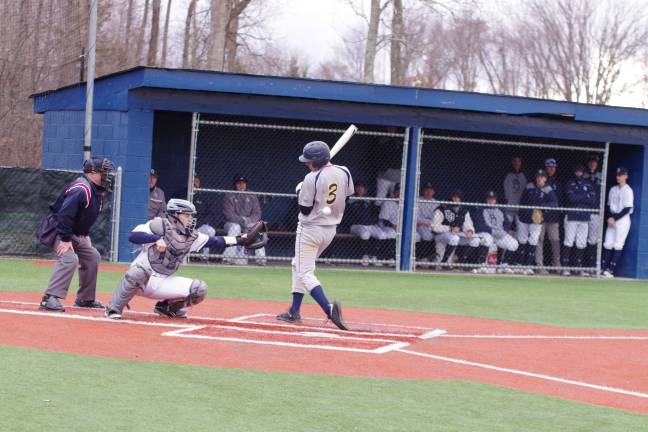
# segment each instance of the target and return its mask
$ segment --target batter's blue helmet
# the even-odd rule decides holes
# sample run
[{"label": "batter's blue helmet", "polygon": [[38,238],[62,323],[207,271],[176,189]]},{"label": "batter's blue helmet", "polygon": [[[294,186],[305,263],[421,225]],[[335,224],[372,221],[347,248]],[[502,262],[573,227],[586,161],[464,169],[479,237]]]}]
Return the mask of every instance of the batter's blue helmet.
[{"label": "batter's blue helmet", "polygon": [[313,141],[308,143],[304,146],[303,153],[299,158],[299,161],[305,163],[311,161],[314,167],[319,168],[323,167],[330,159],[330,151],[329,147],[325,142],[321,141]]}]

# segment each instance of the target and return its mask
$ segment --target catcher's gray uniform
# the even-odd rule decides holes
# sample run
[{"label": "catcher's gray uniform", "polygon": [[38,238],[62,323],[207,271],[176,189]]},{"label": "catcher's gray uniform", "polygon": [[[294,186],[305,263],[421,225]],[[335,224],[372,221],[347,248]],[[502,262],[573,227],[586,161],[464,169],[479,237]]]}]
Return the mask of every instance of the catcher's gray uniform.
[{"label": "catcher's gray uniform", "polygon": [[[328,163],[320,169],[306,175],[299,193],[298,204],[304,207],[313,207],[308,216],[300,212],[296,234],[295,249],[295,255],[292,261],[292,292],[307,293],[320,284],[314,273],[316,260],[330,244],[336,233],[336,227],[340,223],[345,209],[346,199],[354,193],[353,181],[349,170],[345,167]],[[322,211],[325,206],[331,209],[329,215]]]},{"label": "catcher's gray uniform", "polygon": [[207,235],[194,231],[191,236],[182,235],[178,232],[177,227],[165,218],[156,218],[146,223],[136,226],[133,232],[139,232],[156,235],[162,237],[167,245],[167,249],[163,253],[158,250],[154,242],[142,244],[140,252],[133,262],[114,294],[108,306],[112,309],[121,312],[128,302],[136,295],[159,300],[189,299],[189,305],[198,303],[203,300],[207,293],[207,285],[202,281],[173,275],[178,269],[184,258],[188,253],[199,250],[206,244],[209,239]]}]

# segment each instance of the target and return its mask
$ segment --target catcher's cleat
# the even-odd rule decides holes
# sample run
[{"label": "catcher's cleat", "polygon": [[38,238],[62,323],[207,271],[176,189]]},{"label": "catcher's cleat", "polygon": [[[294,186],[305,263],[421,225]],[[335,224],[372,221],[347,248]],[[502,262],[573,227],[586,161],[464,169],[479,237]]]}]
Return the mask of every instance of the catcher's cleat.
[{"label": "catcher's cleat", "polygon": [[99,309],[103,309],[104,307],[100,302],[96,300],[91,300],[81,301],[77,300],[75,300],[74,306],[78,307],[87,308]]},{"label": "catcher's cleat", "polygon": [[121,313],[115,310],[108,308],[106,308],[105,312],[105,316],[110,319],[115,320],[120,320],[122,317]]},{"label": "catcher's cleat", "polygon": [[290,310],[289,310],[276,316],[277,321],[278,320],[283,321],[291,323],[301,323],[301,317],[299,313],[291,314]]},{"label": "catcher's cleat", "polygon": [[343,319],[340,302],[336,301],[329,305],[329,312],[328,317],[339,329],[344,330],[349,330],[345,323]]},{"label": "catcher's cleat", "polygon": [[47,295],[47,294],[43,296],[41,303],[40,301],[39,309],[47,310],[51,311],[60,312],[64,312],[65,310],[63,306],[59,302],[58,298],[52,295]]},{"label": "catcher's cleat", "polygon": [[161,316],[165,316],[171,318],[186,318],[186,312],[182,308],[184,305],[184,301],[182,301],[171,303],[167,300],[157,302],[154,308],[154,313],[155,313]]}]

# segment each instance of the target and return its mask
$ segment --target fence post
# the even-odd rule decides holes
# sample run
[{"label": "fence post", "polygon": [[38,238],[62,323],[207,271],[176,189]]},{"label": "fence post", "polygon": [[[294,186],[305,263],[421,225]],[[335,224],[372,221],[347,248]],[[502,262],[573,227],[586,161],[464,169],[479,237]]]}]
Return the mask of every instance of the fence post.
[{"label": "fence post", "polygon": [[112,262],[118,262],[119,244],[120,214],[122,182],[122,167],[118,166],[115,178],[115,186],[113,194],[112,221],[110,260]]},{"label": "fence post", "polygon": [[400,256],[399,271],[410,271],[412,267],[411,263],[413,236],[413,227],[415,219],[414,209],[416,204],[417,180],[419,158],[418,154],[419,150],[421,129],[417,127],[407,129],[410,133],[406,134],[407,144],[404,148],[404,153],[406,150],[406,168],[401,175],[401,179],[405,181],[401,183],[401,203],[402,207],[400,233],[401,240],[400,245]]},{"label": "fence post", "polygon": [[602,251],[604,239],[603,235],[604,231],[604,226],[606,225],[605,218],[605,204],[607,177],[608,162],[610,142],[606,142],[602,166],[601,169],[601,185],[599,209],[599,218],[600,216],[598,231],[598,239],[596,259],[596,269],[597,277],[601,277],[601,265]]},{"label": "fence post", "polygon": [[193,180],[195,172],[195,164],[197,148],[198,137],[200,118],[200,113],[194,112],[192,116],[192,131],[190,145],[189,166],[187,184],[187,200],[193,203],[193,197],[194,193],[193,186]]}]

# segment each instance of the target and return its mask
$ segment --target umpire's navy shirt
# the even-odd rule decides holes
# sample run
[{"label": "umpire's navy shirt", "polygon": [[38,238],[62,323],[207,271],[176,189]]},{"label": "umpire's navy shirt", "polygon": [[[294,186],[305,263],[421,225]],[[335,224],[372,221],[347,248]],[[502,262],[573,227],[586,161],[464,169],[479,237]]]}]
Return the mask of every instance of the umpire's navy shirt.
[{"label": "umpire's navy shirt", "polygon": [[70,241],[72,235],[83,236],[89,235],[90,229],[95,222],[102,208],[103,197],[96,185],[84,176],[82,176],[66,187],[51,207],[52,211],[57,215],[58,224],[57,229],[58,234],[63,241]]}]

